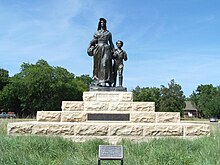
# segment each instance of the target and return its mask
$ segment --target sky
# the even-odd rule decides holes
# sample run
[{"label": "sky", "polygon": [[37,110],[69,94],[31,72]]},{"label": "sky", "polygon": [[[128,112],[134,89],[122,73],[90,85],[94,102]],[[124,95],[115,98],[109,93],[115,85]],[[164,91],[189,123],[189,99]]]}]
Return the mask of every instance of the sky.
[{"label": "sky", "polygon": [[160,87],[168,84],[173,78],[176,83],[181,85],[185,95],[189,96],[199,85],[212,84],[215,86],[220,86],[220,1],[218,0],[109,0],[107,1],[99,0],[0,0],[0,67],[9,71],[10,76],[20,72],[20,67],[22,63],[31,63],[35,64],[38,60],[43,59],[47,61],[51,66],[59,66],[65,68],[70,72],[78,76],[85,74],[92,76],[93,58],[87,55],[87,48],[96,31],[99,18],[103,17],[107,19],[107,28],[112,33],[114,45],[117,40],[122,40],[124,43],[123,49],[128,53],[128,61],[124,62],[124,79],[123,86],[131,90],[138,86],[143,87]]}]

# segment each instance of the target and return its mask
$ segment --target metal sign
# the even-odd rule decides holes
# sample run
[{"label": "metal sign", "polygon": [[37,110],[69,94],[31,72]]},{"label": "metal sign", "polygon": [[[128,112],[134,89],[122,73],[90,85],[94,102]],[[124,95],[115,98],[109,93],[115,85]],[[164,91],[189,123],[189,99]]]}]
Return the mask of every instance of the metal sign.
[{"label": "metal sign", "polygon": [[99,145],[99,152],[98,161],[98,165],[101,165],[101,162],[99,161],[104,160],[121,160],[121,165],[123,165],[123,149],[122,145]]}]

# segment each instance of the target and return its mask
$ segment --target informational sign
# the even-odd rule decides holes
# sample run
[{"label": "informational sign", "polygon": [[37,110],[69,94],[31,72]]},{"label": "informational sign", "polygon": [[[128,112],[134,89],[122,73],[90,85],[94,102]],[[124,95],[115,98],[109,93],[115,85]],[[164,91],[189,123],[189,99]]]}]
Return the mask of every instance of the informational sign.
[{"label": "informational sign", "polygon": [[122,145],[99,145],[99,153],[98,160],[99,158],[98,163],[98,165],[101,165],[101,162],[99,161],[104,160],[121,160],[121,165],[123,165],[123,149]]}]

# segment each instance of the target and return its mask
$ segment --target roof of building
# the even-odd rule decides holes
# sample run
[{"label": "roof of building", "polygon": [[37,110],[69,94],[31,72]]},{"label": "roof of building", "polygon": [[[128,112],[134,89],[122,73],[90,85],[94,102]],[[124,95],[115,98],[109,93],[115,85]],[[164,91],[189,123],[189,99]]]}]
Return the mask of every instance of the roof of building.
[{"label": "roof of building", "polygon": [[184,109],[185,110],[196,110],[197,112],[197,110],[192,104],[190,101],[185,101],[186,105]]}]

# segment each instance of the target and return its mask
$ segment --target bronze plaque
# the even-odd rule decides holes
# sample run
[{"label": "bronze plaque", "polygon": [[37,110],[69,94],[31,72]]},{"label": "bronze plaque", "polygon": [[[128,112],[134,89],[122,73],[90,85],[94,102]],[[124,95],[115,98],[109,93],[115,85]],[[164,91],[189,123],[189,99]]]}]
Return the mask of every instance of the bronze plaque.
[{"label": "bronze plaque", "polygon": [[129,112],[128,114],[114,114],[98,113],[88,113],[88,121],[130,121],[130,116]]}]

